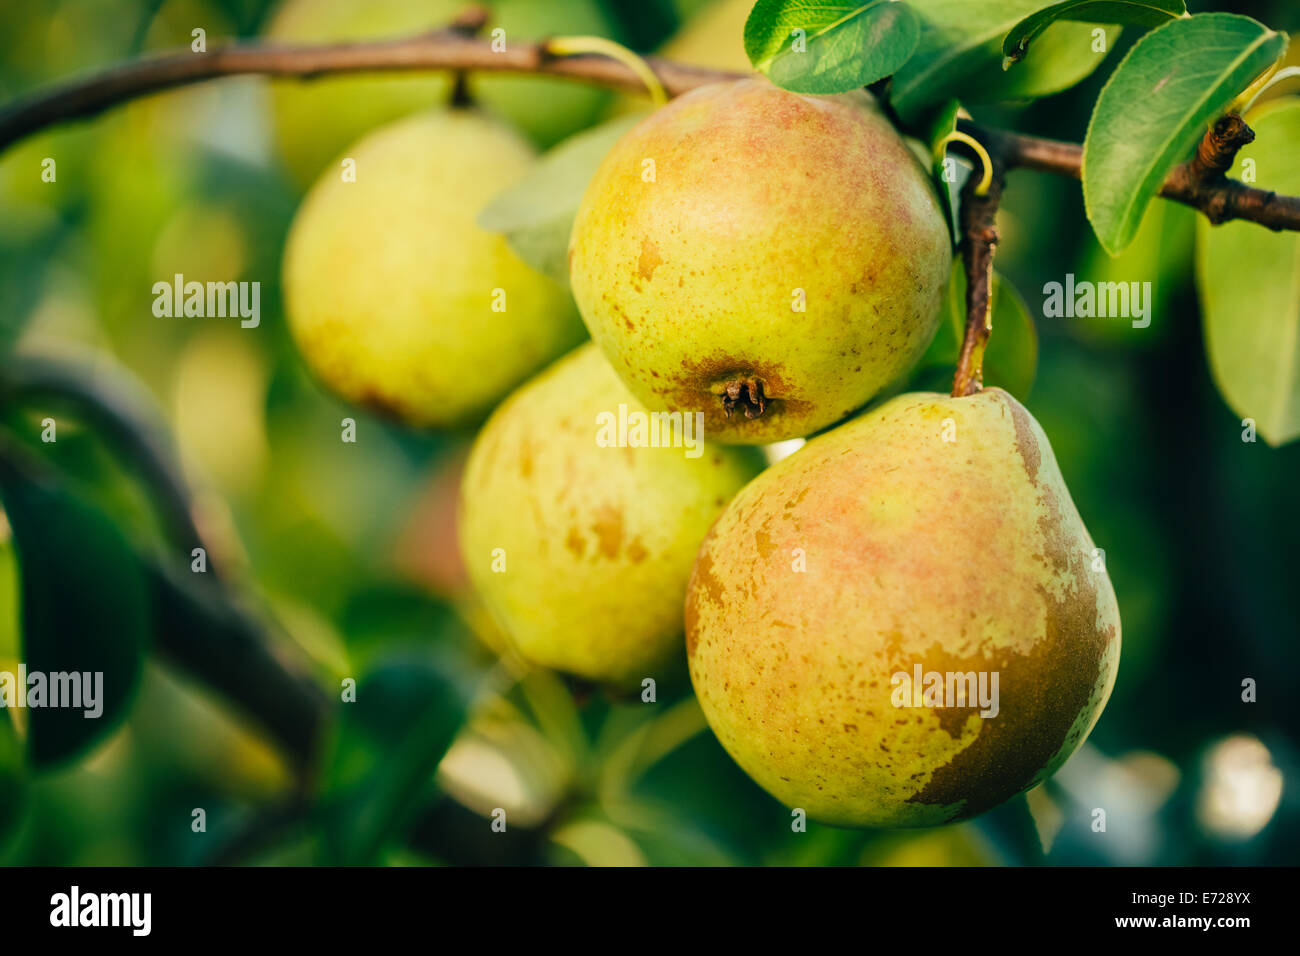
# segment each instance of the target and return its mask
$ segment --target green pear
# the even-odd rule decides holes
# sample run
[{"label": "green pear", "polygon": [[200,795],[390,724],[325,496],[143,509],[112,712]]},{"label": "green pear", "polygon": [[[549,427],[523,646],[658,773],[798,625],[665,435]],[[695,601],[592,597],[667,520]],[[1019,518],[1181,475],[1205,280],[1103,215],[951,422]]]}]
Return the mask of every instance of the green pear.
[{"label": "green pear", "polygon": [[668,59],[689,65],[741,72],[750,72],[753,68],[744,47],[744,28],[755,0],[715,0],[689,15],[678,31],[661,50],[661,55]]},{"label": "green pear", "polygon": [[704,412],[709,438],[726,443],[763,443],[801,436],[841,420],[902,375],[919,358],[935,332],[951,260],[949,230],[926,172],[867,93],[820,97],[793,94],[758,77],[702,87],[673,101],[632,128],[612,148],[588,186],[574,223],[570,246],[571,285],[591,334],[635,394],[650,408]]},{"label": "green pear", "polygon": [[[371,129],[409,114],[445,104],[453,91],[451,74],[442,73],[342,74],[306,81],[284,80],[271,84],[275,140],[292,179],[304,189],[351,144]],[[368,41],[410,35],[446,26],[465,5],[456,0],[305,0],[284,0],[275,10],[264,33],[269,41],[292,44]]]},{"label": "green pear", "polygon": [[460,510],[460,544],[472,584],[526,660],[624,690],[649,677],[660,679],[682,652],[681,607],[695,554],[709,526],[733,494],[762,467],[755,450],[717,447],[700,442],[695,420],[671,433],[650,427],[646,409],[629,393],[594,344],[586,344],[522,387],[497,409],[476,440],[465,471]]},{"label": "green pear", "polygon": [[292,224],[285,250],[283,283],[287,321],[304,358],[323,383],[345,398],[418,426],[453,427],[477,420],[514,386],[581,340],[583,330],[565,290],[518,260],[503,237],[478,227],[476,215],[491,198],[521,176],[534,157],[531,148],[510,129],[471,111],[456,109],[418,113],[372,132],[348,152],[355,161],[355,181],[349,181],[344,170],[326,172],[307,195]]},{"label": "green pear", "polygon": [[[294,180],[305,187],[350,144],[371,129],[415,111],[446,104],[452,91],[452,75],[444,73],[364,74],[325,77],[307,82],[283,81],[272,85],[276,142]],[[403,37],[447,26],[467,5],[460,0],[285,0],[276,10],[266,31],[269,40],[288,43],[361,41]],[[469,78],[470,93],[490,111],[503,117],[544,148],[591,124],[609,96],[598,88],[556,79],[475,75]],[[614,28],[595,0],[497,0],[488,4],[491,14],[488,31],[500,27],[506,44],[530,41],[557,34],[613,34]]]},{"label": "green pear", "polygon": [[[471,97],[486,109],[501,116],[526,134],[539,148],[546,148],[591,125],[598,119],[610,99],[609,92],[594,86],[563,79],[484,72],[470,74],[468,84]],[[618,40],[618,31],[596,0],[495,0],[485,35],[490,40],[496,28],[504,30],[504,43],[509,44],[534,42],[555,35],[594,35]]]},{"label": "green pear", "polygon": [[747,485],[718,519],[700,550],[686,600],[686,629],[691,675],[702,709],[719,740],[743,769],[778,800],[830,825],[888,827],[926,826],[973,816],[1046,779],[1078,748],[1096,723],[1114,683],[1120,647],[1120,618],[1103,559],[1080,520],[1043,431],[1018,401],[997,388],[963,398],[906,393],[813,440]]}]

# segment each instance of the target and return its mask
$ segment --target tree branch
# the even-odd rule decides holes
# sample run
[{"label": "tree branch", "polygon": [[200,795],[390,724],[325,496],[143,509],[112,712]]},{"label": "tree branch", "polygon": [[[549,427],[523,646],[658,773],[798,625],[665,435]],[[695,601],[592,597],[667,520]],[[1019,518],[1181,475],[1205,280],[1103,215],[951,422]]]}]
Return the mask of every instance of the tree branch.
[{"label": "tree branch", "polygon": [[[310,785],[330,703],[299,660],[290,659],[272,633],[272,623],[250,598],[216,575],[212,544],[205,540],[194,517],[193,499],[162,419],[150,403],[147,392],[130,377],[71,360],[21,353],[0,365],[0,402],[53,401],[70,407],[91,422],[128,467],[138,471],[158,509],[172,546],[159,558],[141,554],[141,563],[149,580],[156,646],[161,655],[249,715],[275,738],[298,772],[300,789]],[[187,571],[190,552],[198,544],[208,552],[210,573],[196,576]]]},{"label": "tree branch", "polygon": [[[1253,133],[1241,117],[1231,113],[1218,121],[1205,135],[1194,158],[1174,169],[1161,188],[1160,195],[1198,210],[1216,225],[1234,219],[1251,221],[1276,231],[1300,231],[1300,197],[1286,196],[1249,186],[1225,176],[1238,150],[1253,139]],[[1027,168],[1075,179],[1081,179],[1082,149],[1079,145],[986,127],[964,120],[958,126],[982,142],[991,153],[999,156],[1007,168]]]},{"label": "tree branch", "polygon": [[[373,42],[303,46],[250,43],[231,44],[202,53],[180,52],[132,60],[37,92],[0,109],[0,151],[36,131],[62,121],[94,116],[116,105],[144,95],[220,77],[255,74],[303,79],[342,73],[467,70],[536,74],[572,79],[631,92],[645,92],[645,86],[627,66],[603,56],[585,55],[558,58],[548,54],[544,43],[510,44],[506,50],[496,53],[489,42],[464,35],[468,25],[464,18],[450,27],[412,37]],[[647,62],[672,96],[711,82],[738,76],[734,73],[679,64],[648,57]]]},{"label": "tree branch", "polygon": [[[252,74],[303,79],[342,73],[426,71],[488,71],[555,76],[631,92],[644,92],[644,84],[627,65],[599,55],[556,57],[548,52],[546,41],[511,45],[500,51],[472,35],[486,22],[486,11],[471,6],[448,27],[416,36],[371,42],[296,46],[237,42],[202,53],[180,52],[136,59],[33,93],[0,109],[0,151],[38,130],[63,121],[90,117],[137,97],[219,77]],[[1171,174],[1160,195],[1198,209],[1215,223],[1236,219],[1253,221],[1275,230],[1300,230],[1300,197],[1280,196],[1218,175],[1207,178],[1190,177],[1184,165]],[[1029,168],[1078,179],[1081,175],[1081,146],[980,126],[965,120],[960,126],[998,154],[1006,168]],[[647,58],[647,62],[673,97],[707,83],[740,77],[736,72],[684,65],[657,58]]]}]

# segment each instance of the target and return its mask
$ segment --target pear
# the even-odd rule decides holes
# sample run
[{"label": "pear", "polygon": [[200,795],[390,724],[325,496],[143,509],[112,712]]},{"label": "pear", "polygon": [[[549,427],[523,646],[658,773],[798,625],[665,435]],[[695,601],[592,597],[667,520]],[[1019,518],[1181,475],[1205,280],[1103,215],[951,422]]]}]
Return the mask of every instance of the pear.
[{"label": "pear", "polygon": [[325,384],[347,399],[418,426],[453,427],[477,420],[514,386],[583,339],[582,328],[566,291],[558,284],[533,271],[513,254],[504,237],[478,227],[475,218],[484,205],[525,171],[534,157],[531,147],[509,129],[472,111],[456,109],[416,114],[376,130],[349,151],[355,162],[355,183],[331,169],[313,186],[294,219],[286,245],[283,282],[288,323],[305,360]]},{"label": "pear", "polygon": [[[300,188],[305,188],[351,144],[372,129],[412,113],[447,103],[454,83],[448,72],[416,74],[347,74],[327,76],[307,82],[291,80],[274,82],[271,87],[275,140],[288,171]],[[364,4],[351,0],[285,0],[276,7],[265,32],[268,41],[292,44],[372,41],[429,31],[447,25],[465,5],[457,0],[368,0]]]},{"label": "pear", "polygon": [[[497,74],[485,71],[469,74],[468,89],[476,103],[506,119],[525,134],[539,147],[545,149],[596,122],[611,99],[609,92],[593,86],[558,78]],[[498,28],[503,29],[506,44],[527,43],[558,35],[595,35],[617,40],[619,32],[597,0],[494,0],[485,37]]]},{"label": "pear", "polygon": [[761,76],[699,88],[673,101],[629,130],[612,148],[587,187],[570,236],[570,268],[573,293],[589,330],[633,392],[650,408],[703,412],[710,439],[730,443],[764,443],[802,436],[843,419],[901,376],[919,358],[935,332],[951,261],[949,230],[925,170],[867,93],[807,97],[779,89]]},{"label": "pear", "polygon": [[[459,533],[465,564],[477,592],[526,660],[620,689],[633,688],[647,676],[662,680],[682,655],[681,607],[694,556],[709,526],[733,494],[762,467],[754,449],[723,448],[701,443],[693,425],[666,435],[646,427],[648,416],[593,345],[586,344],[525,385],[498,408],[480,433],[470,454],[462,487]],[[648,447],[656,433],[664,439]]]},{"label": "pear", "polygon": [[927,826],[973,816],[1046,779],[1078,748],[1097,721],[1115,680],[1120,644],[1120,615],[1103,560],[1079,518],[1043,430],[1015,398],[996,388],[963,398],[906,393],[813,440],[747,485],[720,517],[701,546],[685,604],[690,673],[703,711],[720,742],[747,773],[780,801],[830,825],[885,827]]},{"label": "pear", "polygon": [[[411,113],[447,103],[453,90],[450,73],[420,74],[360,74],[324,77],[310,82],[280,81],[272,87],[276,140],[293,180],[305,187],[350,144],[371,129]],[[366,41],[410,36],[447,26],[467,5],[461,0],[287,0],[277,7],[266,32],[270,40],[287,43]],[[470,92],[484,106],[513,125],[544,148],[590,124],[606,102],[609,94],[597,88],[554,79],[476,75],[469,78]],[[492,0],[488,30],[503,28],[506,44],[525,42],[554,34],[591,33],[611,35],[614,28],[595,0],[564,0],[539,4],[537,0]]]},{"label": "pear", "polygon": [[663,57],[684,64],[738,72],[750,72],[753,68],[744,47],[744,28],[754,5],[754,0],[714,0],[702,8],[691,13],[679,30],[660,51]]}]

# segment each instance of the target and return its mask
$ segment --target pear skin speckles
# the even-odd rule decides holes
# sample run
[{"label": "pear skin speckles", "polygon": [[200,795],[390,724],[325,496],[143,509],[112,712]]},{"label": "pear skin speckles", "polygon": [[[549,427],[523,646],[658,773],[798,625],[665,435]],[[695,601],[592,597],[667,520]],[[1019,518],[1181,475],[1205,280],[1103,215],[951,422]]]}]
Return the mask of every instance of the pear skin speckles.
[{"label": "pear skin speckles", "polygon": [[[775,797],[823,822],[849,826],[927,826],[978,814],[1048,777],[1082,743],[1101,713],[1114,682],[1120,647],[1119,612],[1107,574],[1093,565],[1093,544],[1074,507],[1046,438],[1030,414],[1002,390],[990,389],[968,398],[904,394],[815,439],[749,484],[720,515],[700,550],[687,595],[687,644],[692,680],[709,724],[738,763]],[[897,706],[893,675],[922,673],[998,676],[998,713],[984,718],[968,699],[948,706]],[[795,549],[806,557],[805,571],[791,569]]]},{"label": "pear skin speckles", "polygon": [[[616,142],[592,180],[576,217],[569,250],[571,287],[588,328],[629,388],[650,408],[704,412],[710,437],[724,443],[762,443],[809,434],[858,409],[904,373],[923,352],[934,334],[952,257],[949,231],[925,171],[868,94],[816,97],[789,93],[758,77],[702,87],[657,110]],[[654,178],[642,178],[646,160],[654,160]]]},{"label": "pear skin speckles", "polygon": [[462,557],[475,590],[525,659],[619,689],[635,686],[645,677],[663,677],[682,656],[682,607],[694,557],[712,521],[738,489],[758,472],[762,458],[752,449],[704,445],[690,458],[683,447],[602,446],[597,442],[598,416],[628,406],[628,414],[645,412],[594,345],[586,344],[508,397],[481,431],[466,465],[459,519]]},{"label": "pear skin speckles", "polygon": [[[476,218],[482,206],[528,167],[534,151],[506,126],[471,110],[420,112],[375,129],[352,146],[348,154],[364,172],[355,182],[344,182],[335,168],[325,170],[298,209],[285,244],[283,284],[287,323],[305,362],[322,383],[349,401],[412,425],[453,428],[475,422],[522,380],[582,341],[583,326],[561,286],[531,269],[511,251],[505,239],[478,226]],[[498,289],[508,309],[492,311]]]}]

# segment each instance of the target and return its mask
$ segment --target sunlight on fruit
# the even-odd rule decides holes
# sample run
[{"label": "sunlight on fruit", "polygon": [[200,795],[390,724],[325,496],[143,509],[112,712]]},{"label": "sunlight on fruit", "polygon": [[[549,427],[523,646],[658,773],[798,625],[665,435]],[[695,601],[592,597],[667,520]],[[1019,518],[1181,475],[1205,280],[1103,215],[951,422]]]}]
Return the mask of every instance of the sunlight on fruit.
[{"label": "sunlight on fruit", "polygon": [[1245,734],[1228,737],[1216,744],[1204,758],[1205,779],[1197,800],[1197,818],[1205,828],[1221,839],[1243,841],[1259,833],[1271,820],[1279,805],[1283,789],[1283,773],[1273,762],[1270,752],[1258,738]]},{"label": "sunlight on fruit", "polygon": [[763,447],[763,452],[769,465],[774,464],[793,454],[806,444],[806,438],[795,438],[770,444]]}]

